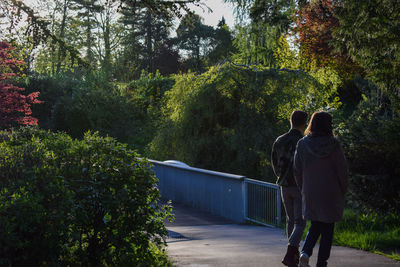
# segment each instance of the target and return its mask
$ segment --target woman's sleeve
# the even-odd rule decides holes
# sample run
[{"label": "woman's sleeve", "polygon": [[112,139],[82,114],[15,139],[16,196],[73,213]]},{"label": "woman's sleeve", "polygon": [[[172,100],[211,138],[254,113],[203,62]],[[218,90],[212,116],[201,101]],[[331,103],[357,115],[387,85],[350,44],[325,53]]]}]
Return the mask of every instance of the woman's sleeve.
[{"label": "woman's sleeve", "polygon": [[338,181],[343,194],[347,193],[348,185],[348,166],[347,161],[345,157],[344,151],[340,143],[339,143],[337,156],[336,159],[336,165],[335,163],[336,168],[336,172],[338,177]]},{"label": "woman's sleeve", "polygon": [[302,166],[302,162],[301,155],[299,147],[301,146],[301,140],[297,143],[296,150],[294,156],[294,161],[293,165],[294,177],[298,187],[300,190],[301,192],[302,188],[303,178],[302,172],[303,174]]}]

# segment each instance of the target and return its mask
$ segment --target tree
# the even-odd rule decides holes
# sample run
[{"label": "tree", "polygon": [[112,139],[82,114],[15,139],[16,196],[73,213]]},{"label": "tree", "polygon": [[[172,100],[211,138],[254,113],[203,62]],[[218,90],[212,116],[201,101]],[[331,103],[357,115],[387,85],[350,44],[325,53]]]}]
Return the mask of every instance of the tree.
[{"label": "tree", "polygon": [[273,26],[280,28],[280,32],[286,32],[293,20],[293,16],[295,12],[296,4],[297,1],[293,0],[255,0],[250,10],[250,18],[255,22],[262,21],[267,24]]},{"label": "tree", "polygon": [[224,2],[229,2],[235,5],[243,13],[241,16],[250,18],[250,23],[244,24],[237,28],[238,33],[234,42],[239,53],[234,56],[236,61],[246,64],[261,64],[272,67],[277,67],[276,51],[280,48],[280,38],[287,35],[291,28],[296,9],[298,7],[304,5],[305,0],[227,0]]},{"label": "tree", "polygon": [[271,67],[276,67],[276,60],[274,53],[279,47],[279,38],[280,36],[277,28],[268,25],[260,21],[256,23],[256,22],[243,26],[237,26],[236,30],[237,32],[233,43],[238,52],[232,56],[236,62],[244,64],[262,64]]},{"label": "tree", "polygon": [[190,16],[188,15],[183,18],[182,19],[178,28],[176,32],[177,34],[177,41],[179,49],[186,50],[189,54],[189,68],[195,71],[202,72],[204,68],[203,58],[207,55],[207,48],[211,42],[214,31],[212,27],[203,24],[199,15],[194,14]]},{"label": "tree", "polygon": [[[67,51],[73,62],[75,61],[81,66],[88,68],[92,67],[90,63],[92,52],[89,48],[92,43],[92,36],[90,24],[90,18],[86,15],[86,45],[88,62],[80,56],[80,51],[73,46],[67,43],[57,35],[50,31],[48,27],[49,23],[44,19],[40,17],[37,12],[28,6],[21,0],[2,0],[0,3],[0,9],[4,15],[10,18],[10,28],[14,28],[12,27],[21,20],[23,15],[27,16],[28,29],[25,33],[31,36],[35,44],[41,43],[49,39],[54,43],[60,46],[62,51]],[[170,1],[148,0],[114,0],[120,7],[124,5],[133,6],[146,7],[153,11],[156,16],[162,15],[170,20],[175,17],[182,17],[182,13],[192,13],[187,4],[193,4],[198,6],[203,5],[199,0],[176,0]],[[93,4],[98,0],[74,0],[75,2],[79,2],[85,7],[84,16],[95,10]]]},{"label": "tree", "polygon": [[211,43],[212,49],[208,55],[209,64],[214,64],[231,56],[235,52],[235,48],[233,45],[233,38],[232,33],[229,28],[226,24],[224,17],[223,16],[221,20],[218,24],[218,28],[215,30],[214,36]]},{"label": "tree", "polygon": [[10,83],[10,78],[16,75],[16,69],[23,63],[11,57],[10,52],[13,48],[8,43],[0,42],[0,128],[7,128],[14,125],[37,125],[37,119],[30,116],[32,114],[31,105],[41,103],[37,98],[40,92],[34,92],[26,96],[20,93],[25,89],[17,87]]},{"label": "tree", "polygon": [[[334,33],[336,47],[347,52],[355,62],[365,69],[368,78],[372,80],[385,93],[392,105],[392,109],[400,115],[400,33],[399,29],[400,15],[400,6],[398,1],[373,0],[369,1],[341,0],[337,10],[337,16],[339,20],[340,26]],[[384,97],[380,99],[384,101]]]},{"label": "tree", "polygon": [[110,0],[103,0],[98,3],[102,7],[95,18],[97,29],[96,33],[95,53],[98,60],[104,73],[109,77],[112,71],[113,59],[115,59],[115,53],[112,52],[119,48],[120,48],[124,29],[124,27],[120,21],[118,21],[119,16],[118,11],[118,6],[114,1]]},{"label": "tree", "polygon": [[351,76],[355,72],[359,72],[362,70],[350,59],[346,50],[339,51],[335,50],[333,43],[334,41],[333,32],[338,29],[340,25],[337,16],[338,3],[333,0],[318,0],[305,5],[297,14],[296,26],[295,30],[298,34],[298,40],[303,61],[311,62],[318,67],[332,65],[341,72],[342,76]]},{"label": "tree", "polygon": [[250,17],[252,21],[257,22],[262,21],[271,25],[277,26],[281,27],[283,31],[289,28],[294,16],[296,9],[301,8],[309,2],[309,0],[224,0],[224,2],[234,4],[237,18],[242,21],[246,18]]},{"label": "tree", "polygon": [[83,40],[84,45],[86,49],[86,59],[88,63],[92,65],[96,63],[95,61],[93,48],[95,43],[93,31],[96,26],[96,22],[95,18],[96,14],[100,12],[101,8],[102,7],[98,4],[98,0],[72,0],[77,4],[74,9],[78,11],[77,18],[80,23],[84,33],[85,38]]},{"label": "tree", "polygon": [[159,70],[160,74],[165,75],[173,74],[178,72],[181,68],[181,58],[177,49],[174,48],[174,44],[173,40],[169,39],[168,39],[159,46],[158,46],[156,51],[155,52],[153,62],[157,70]]},{"label": "tree", "polygon": [[144,45],[143,49],[142,62],[141,66],[150,73],[155,73],[157,68],[155,64],[155,59],[156,55],[159,51],[168,41],[169,30],[169,26],[167,22],[165,17],[159,16],[154,16],[153,12],[149,9],[145,8],[142,13],[142,16],[140,17],[138,22],[139,34],[141,38]]},{"label": "tree", "polygon": [[173,158],[198,167],[234,173],[239,173],[253,178],[264,179],[271,177],[270,155],[272,140],[287,127],[287,119],[294,109],[302,109],[311,112],[324,106],[337,107],[335,96],[336,92],[331,86],[325,86],[308,74],[302,71],[266,68],[259,66],[241,66],[228,62],[222,65],[211,67],[208,71],[201,74],[189,73],[175,76],[175,83],[171,89],[166,92],[164,101],[163,111],[166,117],[149,147],[148,157],[163,160]]}]

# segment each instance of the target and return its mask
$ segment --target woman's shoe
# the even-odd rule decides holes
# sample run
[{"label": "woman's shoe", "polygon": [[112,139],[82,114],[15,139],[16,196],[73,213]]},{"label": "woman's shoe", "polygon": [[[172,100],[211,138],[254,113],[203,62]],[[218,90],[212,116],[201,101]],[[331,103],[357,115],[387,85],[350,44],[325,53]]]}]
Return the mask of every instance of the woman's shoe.
[{"label": "woman's shoe", "polygon": [[308,265],[309,261],[309,257],[306,253],[302,252],[301,251],[299,262],[299,267],[310,267],[309,263]]},{"label": "woman's shoe", "polygon": [[299,254],[298,247],[288,245],[286,255],[285,255],[283,260],[282,261],[283,264],[289,267],[296,267],[298,266],[298,262]]}]

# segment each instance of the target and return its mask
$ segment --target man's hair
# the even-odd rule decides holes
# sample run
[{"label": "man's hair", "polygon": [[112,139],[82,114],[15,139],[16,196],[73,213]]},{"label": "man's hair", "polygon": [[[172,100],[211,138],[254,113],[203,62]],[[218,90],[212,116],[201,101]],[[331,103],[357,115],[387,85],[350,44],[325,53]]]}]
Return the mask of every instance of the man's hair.
[{"label": "man's hair", "polygon": [[308,115],[306,112],[299,110],[294,110],[291,115],[290,122],[291,120],[292,127],[298,127],[305,126],[307,121]]},{"label": "man's hair", "polygon": [[316,136],[333,136],[333,132],[332,117],[329,113],[325,112],[315,112],[312,116],[309,124],[305,132],[306,136],[308,134]]}]

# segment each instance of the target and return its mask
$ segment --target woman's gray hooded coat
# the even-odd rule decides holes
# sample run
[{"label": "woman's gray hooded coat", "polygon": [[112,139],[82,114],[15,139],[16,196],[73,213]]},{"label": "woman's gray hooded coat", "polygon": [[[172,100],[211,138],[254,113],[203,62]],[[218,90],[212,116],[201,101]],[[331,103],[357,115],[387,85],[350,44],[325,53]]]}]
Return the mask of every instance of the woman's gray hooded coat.
[{"label": "woman's gray hooded coat", "polygon": [[330,136],[314,136],[308,135],[298,141],[294,162],[294,174],[296,182],[302,193],[302,201],[303,215],[305,220],[318,221],[328,223],[332,223],[341,220],[343,212],[345,200],[345,194],[347,190],[348,182],[348,168],[344,153],[339,141],[335,138]]}]

